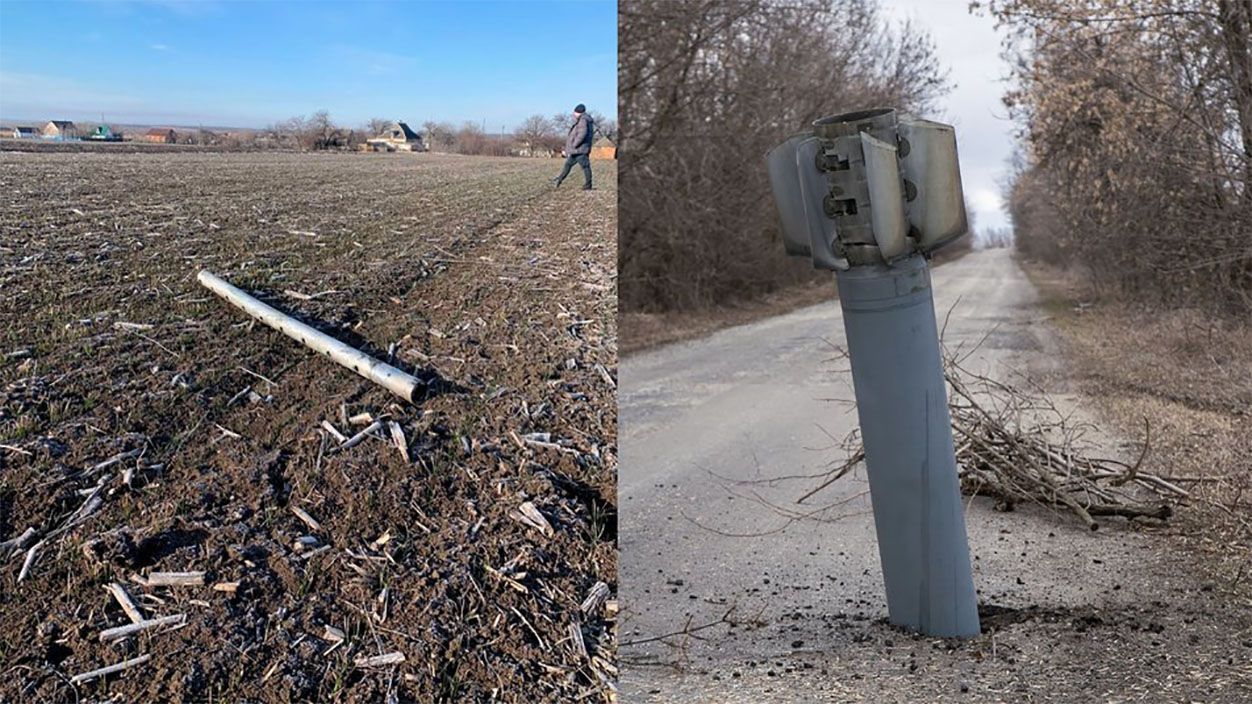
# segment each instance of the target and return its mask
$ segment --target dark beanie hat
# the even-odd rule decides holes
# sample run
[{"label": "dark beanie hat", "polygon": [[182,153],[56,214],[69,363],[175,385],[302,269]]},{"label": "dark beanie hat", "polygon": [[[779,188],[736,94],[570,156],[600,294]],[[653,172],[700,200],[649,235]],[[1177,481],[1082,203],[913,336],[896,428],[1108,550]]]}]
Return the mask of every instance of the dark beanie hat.
[{"label": "dark beanie hat", "polygon": [[574,113],[579,114],[585,113],[586,109],[585,105],[580,103],[574,109]]}]

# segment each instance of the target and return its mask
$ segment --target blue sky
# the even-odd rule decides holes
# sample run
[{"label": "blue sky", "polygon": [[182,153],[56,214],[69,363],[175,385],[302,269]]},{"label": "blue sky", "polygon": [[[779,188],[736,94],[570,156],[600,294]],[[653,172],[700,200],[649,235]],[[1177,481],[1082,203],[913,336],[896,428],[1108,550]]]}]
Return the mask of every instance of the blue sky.
[{"label": "blue sky", "polygon": [[42,1],[0,0],[0,119],[33,121],[61,118],[147,124],[257,126],[326,108],[338,123],[355,126],[374,116],[420,124],[428,119],[485,122],[488,131],[510,130],[528,115],[569,112],[578,101],[610,117],[616,117],[616,3],[611,1],[555,2],[389,2],[154,0]]}]

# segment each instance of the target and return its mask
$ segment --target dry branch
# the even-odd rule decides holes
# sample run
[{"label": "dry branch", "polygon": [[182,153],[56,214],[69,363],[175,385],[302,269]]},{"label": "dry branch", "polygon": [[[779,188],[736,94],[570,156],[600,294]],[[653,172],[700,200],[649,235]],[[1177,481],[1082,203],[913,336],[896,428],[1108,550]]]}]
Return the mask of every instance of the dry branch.
[{"label": "dry branch", "polygon": [[396,651],[380,655],[367,657],[363,656],[355,659],[355,665],[360,668],[365,668],[399,664],[405,662],[406,658],[402,652]]},{"label": "dry branch", "polygon": [[116,583],[105,584],[104,587],[115,599],[134,624],[142,623],[145,619],[140,609],[123,585]]},{"label": "dry branch", "polygon": [[581,611],[587,615],[595,615],[605,603],[610,593],[610,587],[604,582],[600,581],[595,583],[580,606]]},{"label": "dry branch", "polygon": [[368,426],[346,440],[342,442],[338,449],[342,450],[352,448],[361,442],[367,437],[381,428],[383,424],[383,420],[376,420]]},{"label": "dry branch", "polygon": [[145,586],[203,586],[205,574],[202,570],[196,572],[154,572],[149,574],[144,582]]},{"label": "dry branch", "polygon": [[37,534],[37,531],[32,527],[28,527],[25,531],[16,537],[2,542],[0,542],[0,554],[11,550],[17,550],[24,549]]},{"label": "dry branch", "polygon": [[403,431],[399,423],[392,421],[388,421],[387,425],[393,442],[405,461],[406,462],[410,461],[408,444]]},{"label": "dry branch", "polygon": [[536,529],[546,536],[550,536],[554,533],[552,526],[543,514],[536,508],[532,502],[527,501],[522,503],[519,507],[510,511],[509,517],[518,522]]},{"label": "dry branch", "polygon": [[[1099,528],[1095,516],[1166,519],[1172,514],[1171,502],[1189,497],[1186,491],[1157,476],[1141,471],[1149,449],[1150,434],[1146,431],[1143,448],[1134,464],[1084,455],[1079,445],[1082,433],[1092,426],[1074,423],[1045,395],[967,371],[954,359],[945,360],[945,376],[950,390],[949,405],[962,491],[969,495],[986,495],[997,499],[999,509],[1010,510],[1018,503],[1030,502],[1071,512],[1092,531]],[[804,501],[855,469],[866,457],[855,431],[843,441],[849,458],[820,477],[821,481],[797,501]],[[1138,487],[1138,491],[1130,492],[1123,485]]]},{"label": "dry branch", "polygon": [[[970,373],[949,360],[946,377],[952,392],[950,404],[954,433],[960,438],[958,455],[963,490],[971,494],[989,494],[1000,500],[1003,507],[1010,508],[1016,503],[1030,501],[1069,510],[1093,530],[1099,527],[1093,516],[1110,516],[1166,518],[1173,513],[1168,502],[1187,497],[1185,491],[1166,489],[1159,478],[1140,471],[1150,446],[1150,428],[1141,452],[1134,465],[1086,456],[1076,444],[1082,428],[1069,423],[1067,418],[1047,396]],[[1133,494],[1119,487],[1129,483],[1144,490]]]},{"label": "dry branch", "polygon": [[332,424],[326,420],[321,420],[321,427],[328,431],[336,441],[342,444],[347,441],[348,437],[344,435]]},{"label": "dry branch", "polygon": [[186,621],[185,613],[173,615],[144,620],[121,626],[106,629],[100,632],[99,637],[100,641],[107,642],[118,640],[155,628],[167,625],[180,625]]},{"label": "dry branch", "polygon": [[146,654],[133,658],[108,666],[76,675],[70,679],[71,684],[81,684],[89,681],[125,670],[148,662],[151,658],[151,654]]},{"label": "dry branch", "polygon": [[321,532],[321,524],[308,513],[297,506],[292,505],[291,508],[292,512],[312,530],[315,532]]},{"label": "dry branch", "polygon": [[21,582],[28,576],[40,549],[50,540],[66,533],[90,518],[103,503],[101,492],[111,477],[106,475],[100,478],[94,488],[90,490],[82,505],[74,512],[58,527],[50,532],[43,538],[32,545],[28,549],[18,576],[17,581]]}]

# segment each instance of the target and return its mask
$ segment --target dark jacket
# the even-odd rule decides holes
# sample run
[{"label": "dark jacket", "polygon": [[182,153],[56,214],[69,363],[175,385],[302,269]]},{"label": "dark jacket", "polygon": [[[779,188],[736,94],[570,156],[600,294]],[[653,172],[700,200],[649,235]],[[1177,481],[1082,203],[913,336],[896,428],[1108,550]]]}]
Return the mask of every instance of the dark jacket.
[{"label": "dark jacket", "polygon": [[583,113],[570,128],[566,140],[565,151],[568,156],[589,154],[594,137],[594,122],[588,114]]}]

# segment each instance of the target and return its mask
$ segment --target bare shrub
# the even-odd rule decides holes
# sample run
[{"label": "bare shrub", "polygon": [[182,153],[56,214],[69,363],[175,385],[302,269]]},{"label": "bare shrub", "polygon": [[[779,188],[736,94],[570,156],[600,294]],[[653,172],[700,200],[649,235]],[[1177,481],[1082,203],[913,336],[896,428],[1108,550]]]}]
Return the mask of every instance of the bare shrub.
[{"label": "bare shrub", "polygon": [[445,122],[428,121],[423,124],[426,141],[426,147],[432,151],[450,152],[454,150],[456,146],[457,129],[449,123]]},{"label": "bare shrub", "polygon": [[465,154],[484,154],[487,150],[488,137],[481,127],[476,123],[466,121],[456,135],[456,151]]}]

